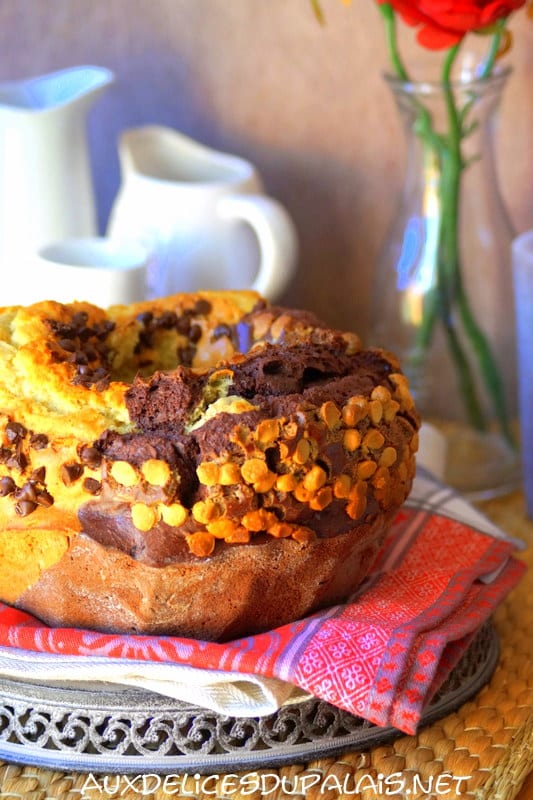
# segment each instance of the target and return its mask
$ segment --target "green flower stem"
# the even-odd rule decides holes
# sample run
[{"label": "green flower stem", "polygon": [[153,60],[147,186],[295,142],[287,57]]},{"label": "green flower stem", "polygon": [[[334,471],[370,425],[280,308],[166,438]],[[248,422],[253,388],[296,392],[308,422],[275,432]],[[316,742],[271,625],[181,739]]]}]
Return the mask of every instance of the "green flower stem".
[{"label": "green flower stem", "polygon": [[456,331],[456,322],[454,318],[454,308],[457,298],[460,281],[460,267],[458,251],[458,234],[457,230],[458,216],[459,191],[461,168],[457,158],[448,152],[448,157],[442,166],[441,192],[442,214],[437,274],[440,318],[445,332],[452,358],[454,362],[459,382],[461,393],[471,424],[478,430],[486,430],[486,423],[473,376],[473,372]]},{"label": "green flower stem", "polygon": [[384,20],[387,45],[391,62],[395,72],[402,81],[409,81],[409,76],[401,58],[397,46],[395,13],[390,3],[379,4],[379,9]]},{"label": "green flower stem", "polygon": [[499,19],[496,25],[495,32],[492,38],[489,53],[480,76],[481,80],[486,79],[491,74],[499,51],[501,40],[507,21],[507,17]]},{"label": "green flower stem", "polygon": [[451,354],[455,363],[461,394],[471,423],[477,430],[486,431],[486,424],[472,375],[472,370],[458,337],[450,308],[443,304],[442,313],[442,321]]},{"label": "green flower stem", "polygon": [[504,436],[511,447],[516,448],[516,441],[510,423],[506,402],[504,386],[488,341],[481,330],[472,314],[464,288],[461,280],[458,286],[457,301],[462,322],[476,353],[483,378],[492,401],[495,414]]},{"label": "green flower stem", "polygon": [[479,430],[486,430],[486,423],[470,365],[455,329],[454,310],[460,278],[459,239],[458,224],[459,218],[461,177],[463,166],[461,150],[461,120],[457,108],[451,83],[451,72],[459,50],[459,44],[449,50],[443,66],[442,81],[449,122],[447,145],[442,151],[441,197],[442,209],[441,233],[439,247],[438,282],[442,296],[441,315],[451,354],[455,364],[462,394],[471,424]]}]

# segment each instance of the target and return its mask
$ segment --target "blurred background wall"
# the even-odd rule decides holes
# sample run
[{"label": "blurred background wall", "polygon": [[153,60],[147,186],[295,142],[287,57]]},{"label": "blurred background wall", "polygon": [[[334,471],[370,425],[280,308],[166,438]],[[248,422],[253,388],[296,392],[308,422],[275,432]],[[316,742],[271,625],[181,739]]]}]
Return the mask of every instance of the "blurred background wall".
[{"label": "blurred background wall", "polygon": [[[152,122],[172,126],[208,145],[246,157],[258,166],[267,191],[287,206],[297,226],[301,249],[297,276],[282,301],[314,310],[328,321],[365,334],[374,260],[391,217],[403,173],[403,134],[382,75],[388,65],[380,16],[373,0],[354,0],[350,8],[338,0],[321,0],[327,23],[320,27],[306,0],[2,0],[0,7],[0,81],[21,78],[77,64],[92,63],[113,69],[117,80],[90,112],[89,127],[100,227],[103,232],[120,180],[116,143],[120,130]],[[514,47],[505,59],[514,69],[504,97],[497,151],[502,190],[517,232],[533,226],[533,23],[521,9],[512,20]],[[422,55],[407,36],[403,45],[407,62]]]}]

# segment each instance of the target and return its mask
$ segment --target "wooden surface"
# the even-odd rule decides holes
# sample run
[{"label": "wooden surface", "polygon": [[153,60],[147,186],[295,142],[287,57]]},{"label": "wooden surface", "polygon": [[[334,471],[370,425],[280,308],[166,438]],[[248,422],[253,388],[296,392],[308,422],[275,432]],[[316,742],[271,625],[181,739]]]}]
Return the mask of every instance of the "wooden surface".
[{"label": "wooden surface", "polygon": [[[392,743],[366,752],[351,752],[338,757],[272,770],[288,780],[301,781],[304,776],[318,773],[330,781],[328,790],[322,793],[293,791],[289,794],[275,791],[267,795],[272,800],[286,800],[290,797],[308,800],[344,800],[356,796],[364,800],[380,800],[374,789],[363,790],[357,795],[331,788],[335,775],[341,785],[345,780],[355,781],[365,776],[391,776],[400,774],[409,793],[389,795],[411,799],[466,798],[470,800],[533,800],[533,692],[533,523],[524,518],[522,494],[517,494],[485,504],[483,510],[509,533],[526,541],[529,547],[518,555],[531,566],[523,580],[496,613],[495,623],[500,639],[501,652],[498,666],[491,680],[478,695],[455,712],[422,730],[415,736],[402,736]],[[0,799],[5,800],[96,800],[140,797],[122,782],[116,790],[104,793],[94,790],[82,791],[87,776],[0,763]],[[238,800],[245,797],[260,800],[260,794],[217,794],[211,786],[207,794],[178,793],[158,790],[148,795],[153,800],[166,800],[170,797],[184,798]],[[442,784],[442,792],[427,792],[430,782],[447,775],[454,777],[457,783]],[[471,776],[458,784],[458,778]]]}]

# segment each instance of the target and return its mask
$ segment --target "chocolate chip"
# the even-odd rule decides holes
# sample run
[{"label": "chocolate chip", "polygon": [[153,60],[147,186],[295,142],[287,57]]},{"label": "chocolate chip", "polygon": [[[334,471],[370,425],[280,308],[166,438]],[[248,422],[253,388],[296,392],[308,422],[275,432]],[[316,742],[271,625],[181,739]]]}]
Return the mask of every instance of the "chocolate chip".
[{"label": "chocolate chip", "polygon": [[83,465],[76,462],[73,462],[64,464],[61,468],[61,478],[64,484],[68,486],[72,484],[80,478],[84,470]]},{"label": "chocolate chip", "polygon": [[146,331],[142,331],[139,336],[139,339],[134,349],[135,354],[138,354],[142,349],[151,348],[152,346],[152,338],[151,334]]},{"label": "chocolate chip", "polygon": [[207,300],[202,298],[197,301],[194,306],[194,313],[198,315],[207,315],[211,310],[211,304]]},{"label": "chocolate chip", "polygon": [[84,353],[86,358],[89,362],[94,361],[98,359],[99,355],[97,348],[90,344],[88,344],[85,349]]},{"label": "chocolate chip", "polygon": [[148,326],[152,321],[154,317],[153,312],[149,311],[139,313],[136,318],[138,322],[139,322],[145,326]]},{"label": "chocolate chip", "polygon": [[94,328],[88,327],[82,327],[78,332],[78,336],[82,344],[87,342],[97,334]]},{"label": "chocolate chip", "polygon": [[74,338],[76,334],[75,329],[71,325],[60,322],[56,320],[45,320],[45,323],[49,328],[56,338],[65,338],[69,339]]},{"label": "chocolate chip", "polygon": [[97,367],[93,372],[93,377],[95,381],[103,379],[107,377],[108,375],[108,371],[101,367]]},{"label": "chocolate chip", "polygon": [[7,440],[11,443],[17,442],[24,438],[27,432],[26,428],[22,424],[15,422],[11,421],[7,423],[5,430]]},{"label": "chocolate chip", "polygon": [[179,317],[176,324],[176,328],[178,332],[184,335],[188,335],[189,331],[191,327],[191,322],[190,315],[184,314],[183,316]]},{"label": "chocolate chip", "polygon": [[8,467],[17,469],[22,472],[26,469],[28,462],[27,458],[23,452],[14,453],[7,459],[6,464]]},{"label": "chocolate chip", "polygon": [[84,490],[93,495],[100,494],[102,486],[100,482],[94,478],[88,477],[83,482],[83,486]]},{"label": "chocolate chip", "polygon": [[0,448],[0,463],[5,463],[11,455],[11,450],[7,448],[1,447]]},{"label": "chocolate chip", "polygon": [[101,453],[94,447],[87,445],[81,447],[79,451],[79,456],[81,461],[86,465],[91,468],[96,469],[101,465],[102,459]]},{"label": "chocolate chip", "polygon": [[74,314],[72,318],[72,323],[76,328],[80,328],[86,325],[88,318],[87,312],[79,311]]},{"label": "chocolate chip", "polygon": [[47,508],[53,505],[54,499],[50,493],[44,489],[37,492],[36,496],[36,500],[37,504],[43,507]]},{"label": "chocolate chip", "polygon": [[81,367],[85,367],[88,365],[89,361],[87,354],[83,351],[77,350],[69,360],[70,361]]},{"label": "chocolate chip", "polygon": [[198,342],[202,335],[202,329],[199,324],[192,325],[188,334],[188,337],[191,342],[194,343]]},{"label": "chocolate chip", "polygon": [[[104,341],[108,334],[115,329],[115,323],[110,320],[104,320],[92,326],[88,325],[88,314],[84,312],[78,312],[73,317],[70,326],[50,319],[45,321],[49,328],[56,337],[59,345],[69,356],[57,352],[57,348],[50,347],[51,354],[54,361],[66,361],[76,366],[76,372],[72,380],[73,385],[80,385],[87,388],[94,384],[98,390],[107,387],[109,380],[109,372],[108,351]],[[89,365],[100,360],[100,366],[93,371]]]},{"label": "chocolate chip", "polygon": [[18,500],[36,502],[37,496],[37,492],[34,482],[29,481],[21,487],[16,489],[15,496]]},{"label": "chocolate chip", "polygon": [[104,338],[116,328],[116,324],[113,320],[106,319],[97,323],[94,327],[95,335],[100,339]]},{"label": "chocolate chip", "polygon": [[58,340],[58,345],[68,352],[74,352],[76,349],[76,345],[73,339],[66,338],[62,338]]},{"label": "chocolate chip", "polygon": [[46,467],[42,466],[37,469],[33,471],[31,476],[31,480],[38,482],[44,482],[46,474]]},{"label": "chocolate chip", "polygon": [[23,517],[27,516],[33,512],[37,507],[37,503],[29,500],[22,500],[17,502],[15,506],[15,510],[18,515]]},{"label": "chocolate chip", "polygon": [[0,497],[4,497],[9,495],[13,493],[17,487],[13,479],[9,476],[5,476],[0,479]]},{"label": "chocolate chip", "polygon": [[44,434],[32,434],[30,441],[30,446],[36,450],[40,450],[46,448],[48,444],[48,437]]},{"label": "chocolate chip", "polygon": [[110,383],[110,377],[111,376],[107,375],[100,380],[95,384],[95,389],[100,392],[104,391],[109,387]]}]

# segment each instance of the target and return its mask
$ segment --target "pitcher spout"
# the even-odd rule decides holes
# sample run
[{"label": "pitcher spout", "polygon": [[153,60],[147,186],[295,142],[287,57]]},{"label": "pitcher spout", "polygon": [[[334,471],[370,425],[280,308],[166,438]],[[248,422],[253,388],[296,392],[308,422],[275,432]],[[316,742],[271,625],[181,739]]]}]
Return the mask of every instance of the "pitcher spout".
[{"label": "pitcher spout", "polygon": [[5,110],[41,112],[73,104],[84,100],[93,102],[104,89],[114,81],[114,73],[107,68],[89,65],[82,65],[57,71],[32,78],[0,84],[0,107]]},{"label": "pitcher spout", "polygon": [[246,181],[251,188],[258,188],[258,178],[251,164],[239,157],[212,149],[174,129],[159,125],[148,125],[123,131],[119,141],[119,156],[123,177],[134,175],[153,182],[187,185],[194,184],[239,182]]}]

